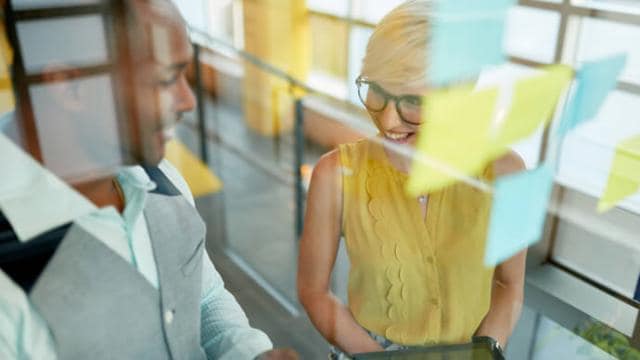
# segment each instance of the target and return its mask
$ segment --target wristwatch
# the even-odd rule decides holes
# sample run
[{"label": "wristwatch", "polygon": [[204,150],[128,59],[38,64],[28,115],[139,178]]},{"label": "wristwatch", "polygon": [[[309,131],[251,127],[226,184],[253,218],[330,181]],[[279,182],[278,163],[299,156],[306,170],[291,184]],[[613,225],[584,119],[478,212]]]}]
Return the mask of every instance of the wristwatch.
[{"label": "wristwatch", "polygon": [[503,360],[505,359],[502,347],[500,345],[497,340],[489,336],[472,336],[472,343],[480,343],[489,344],[490,348],[493,355],[493,359],[499,360]]}]

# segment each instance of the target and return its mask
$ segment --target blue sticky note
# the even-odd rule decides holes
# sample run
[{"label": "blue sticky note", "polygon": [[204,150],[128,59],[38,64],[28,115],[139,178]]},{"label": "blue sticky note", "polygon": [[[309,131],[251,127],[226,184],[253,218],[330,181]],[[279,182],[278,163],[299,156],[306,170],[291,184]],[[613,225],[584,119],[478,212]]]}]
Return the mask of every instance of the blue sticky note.
[{"label": "blue sticky note", "polygon": [[627,58],[627,54],[622,54],[596,61],[586,62],[583,64],[576,77],[577,85],[574,94],[570,99],[564,113],[558,129],[558,136],[563,137],[571,130],[580,124],[595,117],[603,104],[609,92],[615,88],[618,78],[625,66]]},{"label": "blue sticky note", "polygon": [[541,238],[547,209],[553,185],[554,167],[547,162],[534,170],[519,173],[499,178],[495,184],[488,238],[484,261],[486,266],[495,266],[536,242]]},{"label": "blue sticky note", "polygon": [[432,21],[431,46],[429,50],[429,71],[432,85],[441,86],[456,82],[473,80],[485,66],[501,64],[506,60],[503,50],[504,24],[508,8],[514,4],[516,0],[440,0],[435,3],[434,13]]}]

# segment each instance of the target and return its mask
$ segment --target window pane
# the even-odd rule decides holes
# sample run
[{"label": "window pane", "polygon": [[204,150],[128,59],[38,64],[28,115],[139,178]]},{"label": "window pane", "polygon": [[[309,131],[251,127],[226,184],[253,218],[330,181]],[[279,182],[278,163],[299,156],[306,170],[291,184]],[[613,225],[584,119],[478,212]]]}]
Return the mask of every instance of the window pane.
[{"label": "window pane", "polygon": [[207,14],[205,10],[207,7],[206,0],[173,0],[188,23],[191,26],[199,29],[206,30],[206,20]]},{"label": "window pane", "polygon": [[360,102],[358,98],[357,89],[355,85],[355,80],[359,75],[362,68],[362,61],[366,52],[366,48],[368,40],[373,30],[369,28],[354,26],[351,31],[349,41],[349,64],[348,75],[349,99],[352,103],[360,105]]},{"label": "window pane", "polygon": [[102,18],[98,16],[87,16],[50,20],[28,21],[18,23],[17,29],[24,63],[28,73],[42,71],[44,67],[53,65],[75,67],[104,64],[107,60],[107,52]]},{"label": "window pane", "polygon": [[384,15],[403,2],[404,0],[355,0],[353,2],[354,9],[353,10],[353,17],[374,24],[378,23]]},{"label": "window pane", "polygon": [[327,13],[338,16],[344,17],[348,17],[348,8],[349,2],[342,0],[308,0],[307,5],[310,10]]},{"label": "window pane", "polygon": [[522,6],[516,6],[509,10],[506,26],[506,37],[505,42],[506,52],[510,55],[535,61],[545,63],[552,63],[554,59],[560,17],[559,13]]},{"label": "window pane", "polygon": [[636,241],[639,228],[638,216],[618,210],[601,215],[596,214],[594,210],[588,211],[588,209],[594,209],[593,202],[582,201],[580,195],[565,194],[561,208],[561,218],[557,226],[556,238],[562,241],[556,241],[553,251],[554,259],[596,281],[632,299],[640,271],[640,244]]},{"label": "window pane", "polygon": [[640,27],[625,24],[621,24],[598,19],[584,18],[582,22],[577,51],[577,62],[592,60],[619,53],[627,53],[629,57],[626,68],[621,76],[620,80],[640,84],[640,46]]},{"label": "window pane", "polygon": [[208,13],[206,16],[206,29],[210,35],[216,38],[225,40],[231,44],[233,41],[234,21],[233,1],[209,1],[207,5]]},{"label": "window pane", "polygon": [[312,70],[343,79],[347,77],[347,31],[348,27],[345,22],[321,16],[312,16],[310,18],[311,40],[311,54]]},{"label": "window pane", "polygon": [[[608,98],[596,119],[581,126],[567,136],[561,149],[560,164],[557,179],[560,183],[597,198],[601,196],[606,184],[616,144],[634,134],[640,133],[640,123],[635,116],[640,113],[640,96],[618,91],[613,91]],[[622,207],[640,214],[640,195],[636,195],[622,203]]]}]

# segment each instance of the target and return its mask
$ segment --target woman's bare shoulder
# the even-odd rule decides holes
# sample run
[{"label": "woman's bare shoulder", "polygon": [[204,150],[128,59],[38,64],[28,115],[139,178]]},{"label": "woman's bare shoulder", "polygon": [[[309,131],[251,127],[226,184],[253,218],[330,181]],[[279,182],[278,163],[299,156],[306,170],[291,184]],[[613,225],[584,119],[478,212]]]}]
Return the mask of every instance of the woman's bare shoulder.
[{"label": "woman's bare shoulder", "polygon": [[493,166],[494,174],[497,176],[502,176],[511,174],[519,172],[526,168],[525,164],[523,160],[519,154],[513,151],[508,152],[508,153],[494,161]]},{"label": "woman's bare shoulder", "polygon": [[322,177],[328,176],[336,173],[339,169],[341,165],[340,152],[338,148],[336,148],[328,152],[321,156],[321,157],[315,166],[313,170],[313,174]]}]

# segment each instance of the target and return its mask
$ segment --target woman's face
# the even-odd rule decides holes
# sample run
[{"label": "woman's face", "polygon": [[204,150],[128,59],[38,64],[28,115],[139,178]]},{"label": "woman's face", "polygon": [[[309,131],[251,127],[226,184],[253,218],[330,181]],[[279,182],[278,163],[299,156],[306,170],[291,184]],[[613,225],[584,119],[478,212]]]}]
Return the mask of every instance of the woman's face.
[{"label": "woman's face", "polygon": [[422,99],[425,89],[412,88],[406,87],[383,87],[382,83],[371,82],[363,97],[367,109],[383,137],[388,141],[399,144],[403,144],[414,147],[416,141],[417,133],[422,123]]}]

